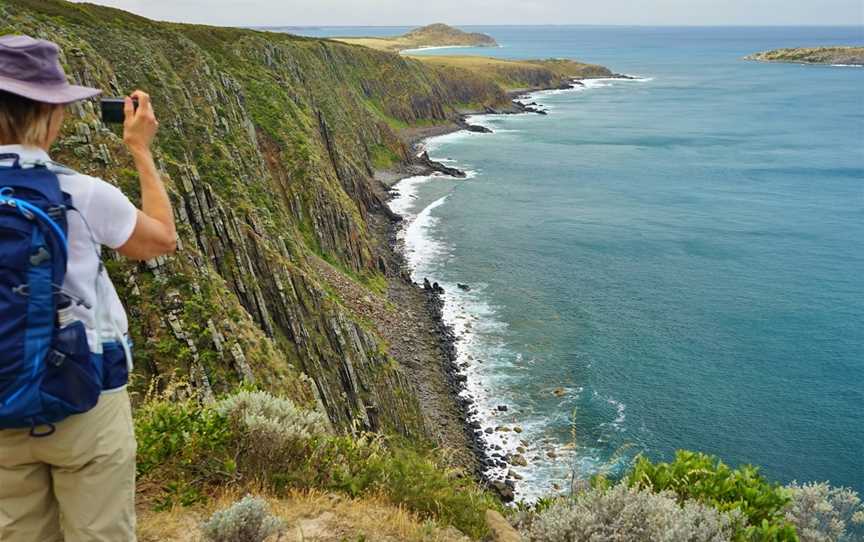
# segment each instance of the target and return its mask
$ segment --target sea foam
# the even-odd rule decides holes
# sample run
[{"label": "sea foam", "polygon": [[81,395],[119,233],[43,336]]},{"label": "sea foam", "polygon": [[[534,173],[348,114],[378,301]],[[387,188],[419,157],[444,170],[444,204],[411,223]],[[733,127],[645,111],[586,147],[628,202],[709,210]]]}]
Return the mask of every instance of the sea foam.
[{"label": "sea foam", "polygon": [[[486,473],[491,478],[505,478],[511,470],[524,478],[516,486],[517,500],[531,501],[562,488],[552,487],[551,480],[566,480],[571,472],[596,472],[605,468],[600,458],[601,454],[580,443],[578,450],[575,442],[563,443],[548,434],[549,421],[547,415],[526,410],[517,412],[513,407],[519,404],[518,397],[509,397],[505,394],[506,368],[534,364],[536,360],[527,360],[508,349],[504,340],[507,324],[497,317],[497,308],[489,301],[485,283],[471,284],[468,291],[437,276],[451,255],[446,241],[436,237],[435,230],[439,220],[434,211],[446,203],[448,196],[443,196],[421,209],[416,209],[419,191],[424,184],[449,178],[437,174],[406,178],[395,185],[396,196],[389,203],[390,208],[406,220],[398,236],[414,281],[420,283],[425,278],[438,282],[444,288],[442,317],[457,336],[457,366],[467,379],[464,394],[474,400],[470,417],[480,423],[487,449],[494,449],[507,456],[515,456],[522,448],[529,463],[528,468],[512,465],[488,469]],[[492,135],[461,131],[424,140],[422,149],[432,155],[444,145],[473,137],[488,137],[514,130],[500,130],[495,127],[495,115],[473,115],[467,118],[468,123],[485,125],[496,132]],[[530,94],[528,99],[551,94],[605,88],[620,82],[647,81],[651,79],[626,79],[611,78],[586,80],[585,85],[562,91],[541,91]],[[564,387],[554,390],[561,396],[561,412],[568,411],[584,391],[582,387]],[[626,405],[611,398],[602,399],[615,409],[614,420],[608,424],[615,431],[621,431],[626,418]],[[482,173],[475,169],[466,171],[468,180]],[[432,156],[435,160],[451,164],[455,162],[445,157]],[[508,411],[499,411],[498,405],[508,405]],[[499,431],[498,427],[508,427],[510,431]],[[521,433],[512,431],[519,426]]]}]

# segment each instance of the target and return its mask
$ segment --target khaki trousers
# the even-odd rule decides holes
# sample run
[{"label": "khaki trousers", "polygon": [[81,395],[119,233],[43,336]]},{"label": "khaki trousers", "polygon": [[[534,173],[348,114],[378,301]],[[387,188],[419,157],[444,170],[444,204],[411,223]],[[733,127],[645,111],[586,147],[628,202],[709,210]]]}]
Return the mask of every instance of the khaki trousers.
[{"label": "khaki trousers", "polygon": [[135,467],[136,445],[128,393],[124,391],[103,395],[95,408],[84,414],[73,416],[57,424],[55,434],[42,438],[31,437],[28,430],[0,430],[0,542],[135,542]]}]

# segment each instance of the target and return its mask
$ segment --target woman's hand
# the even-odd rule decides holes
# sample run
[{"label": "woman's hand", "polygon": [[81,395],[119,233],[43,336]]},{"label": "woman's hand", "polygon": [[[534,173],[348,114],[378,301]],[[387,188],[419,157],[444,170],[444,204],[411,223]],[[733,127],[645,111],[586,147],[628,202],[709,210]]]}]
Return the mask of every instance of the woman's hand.
[{"label": "woman's hand", "polygon": [[[137,90],[125,98],[124,111],[125,116],[123,141],[133,155],[148,152],[158,129],[159,124],[152,107],[150,96],[141,90]],[[133,102],[133,98],[137,98],[138,106],[136,111]]]},{"label": "woman's hand", "polygon": [[[150,148],[158,128],[158,122],[155,117],[149,95],[137,89],[131,96],[125,98],[124,142],[132,155],[140,179],[141,193],[141,208],[138,213],[136,224],[130,237],[118,250],[123,255],[134,259],[145,260],[174,252],[177,246],[176,231],[171,203],[156,167]],[[138,99],[138,109],[134,109],[133,97]]]}]

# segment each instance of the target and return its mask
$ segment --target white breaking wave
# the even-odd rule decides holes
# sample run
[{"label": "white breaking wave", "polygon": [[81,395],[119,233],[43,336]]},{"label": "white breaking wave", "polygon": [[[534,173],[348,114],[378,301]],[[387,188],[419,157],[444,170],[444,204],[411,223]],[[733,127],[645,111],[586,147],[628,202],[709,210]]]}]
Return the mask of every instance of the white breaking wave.
[{"label": "white breaking wave", "polygon": [[[494,467],[486,472],[493,478],[503,478],[512,470],[524,478],[516,484],[516,500],[530,501],[565,488],[554,486],[552,480],[568,480],[570,472],[592,473],[608,466],[600,452],[589,443],[563,442],[551,436],[548,413],[536,413],[522,409],[517,412],[519,398],[506,396],[507,369],[532,363],[507,348],[503,338],[508,326],[498,318],[496,309],[484,294],[485,284],[471,284],[467,291],[437,277],[441,264],[451,256],[446,241],[435,239],[434,230],[439,220],[434,211],[446,202],[448,195],[440,197],[421,210],[416,209],[418,191],[423,184],[438,179],[449,179],[438,174],[406,178],[393,186],[398,194],[388,203],[392,211],[404,217],[406,224],[398,235],[414,281],[420,283],[425,278],[438,282],[444,289],[443,319],[457,335],[457,366],[467,379],[465,392],[474,401],[472,418],[480,422],[488,449],[506,456],[524,455],[529,467],[510,465],[504,468]],[[583,80],[584,85],[571,89],[535,92],[526,96],[529,101],[538,96],[603,88],[626,82],[649,82],[652,78],[629,79],[606,78]],[[425,140],[423,148],[432,155],[444,145],[470,137],[486,137],[486,134],[460,131]],[[579,399],[585,389],[573,386],[549,391],[561,396],[562,412]],[[610,397],[603,397],[615,410],[615,419],[607,424],[616,431],[622,431],[626,418],[626,405]],[[484,125],[498,133],[521,131],[497,129],[495,119],[501,119],[499,115],[474,115],[467,118],[468,123]],[[478,175],[478,170],[470,170],[466,172],[468,180]],[[498,405],[508,405],[507,411],[498,411]],[[432,158],[450,164],[452,159]],[[499,431],[502,426],[510,430]]]},{"label": "white breaking wave", "polygon": [[[486,472],[492,477],[505,478],[510,470],[518,472],[524,479],[516,485],[517,500],[531,501],[556,490],[550,480],[564,480],[577,461],[587,473],[596,467],[590,457],[577,457],[575,446],[564,444],[547,435],[548,417],[542,413],[516,413],[513,407],[518,405],[518,398],[503,395],[501,390],[506,388],[500,369],[525,364],[520,354],[515,354],[502,343],[491,338],[504,336],[508,326],[498,318],[496,308],[488,303],[484,294],[486,284],[471,284],[469,292],[460,289],[457,284],[438,280],[445,291],[442,319],[453,328],[457,338],[457,364],[467,379],[464,394],[474,399],[474,419],[479,421],[483,430],[490,429],[491,433],[483,433],[482,438],[490,449],[508,456],[522,453],[529,461],[530,467],[509,466],[505,468],[493,467]],[[421,210],[415,209],[418,192],[422,185],[444,177],[434,175],[405,178],[394,187],[398,194],[389,203],[391,210],[404,217],[407,223],[398,236],[415,282],[422,282],[425,277],[435,281],[438,266],[449,257],[449,249],[445,243],[435,238],[434,230],[439,220],[434,211],[445,203],[448,196],[440,197]],[[582,393],[582,388],[564,388],[564,397],[572,399]],[[504,404],[510,407],[507,412],[498,411],[498,406]],[[498,427],[507,427],[510,431],[497,431]],[[476,175],[476,171],[469,171],[469,177]],[[514,431],[518,426],[522,433]]]},{"label": "white breaking wave", "polygon": [[410,212],[416,198],[417,187],[429,180],[432,176],[416,176],[403,179],[397,183],[394,188],[398,194],[389,201],[389,207],[395,213],[406,218],[410,218],[414,215]]},{"label": "white breaking wave", "polygon": [[453,45],[449,46],[425,46],[416,48],[400,50],[400,54],[404,54],[414,52],[419,52],[435,50],[452,49],[466,48],[470,48],[475,47],[468,45]]},{"label": "white breaking wave", "polygon": [[405,258],[412,270],[413,279],[418,282],[423,280],[418,277],[418,270],[427,268],[429,264],[437,260],[446,254],[447,248],[443,243],[437,241],[430,235],[430,231],[439,220],[431,214],[433,210],[443,204],[448,196],[443,196],[422,210],[398,236],[402,239]]},{"label": "white breaking wave", "polygon": [[654,81],[654,77],[640,77],[627,75],[628,78],[610,77],[612,78],[596,78],[579,80],[583,85],[574,85],[573,88],[544,90],[532,92],[526,95],[525,99],[532,100],[542,96],[547,96],[577,92],[582,92],[593,89],[604,88],[610,87],[620,83],[642,83]]},{"label": "white breaking wave", "polygon": [[[624,429],[623,425],[626,420],[626,405],[612,397],[606,397],[601,398],[615,409],[616,413],[616,418],[612,421],[602,425],[611,427],[620,432],[625,430]],[[595,391],[594,396],[599,398],[599,394]]]}]

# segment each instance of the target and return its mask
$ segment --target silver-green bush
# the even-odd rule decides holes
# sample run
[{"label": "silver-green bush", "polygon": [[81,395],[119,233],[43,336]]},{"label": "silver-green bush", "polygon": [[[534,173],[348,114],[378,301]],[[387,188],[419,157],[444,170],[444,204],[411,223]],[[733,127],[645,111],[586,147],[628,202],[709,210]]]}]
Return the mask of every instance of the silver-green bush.
[{"label": "silver-green bush", "polygon": [[792,498],[785,511],[785,518],[795,526],[801,542],[851,542],[855,540],[864,540],[864,537],[853,535],[850,531],[864,526],[864,508],[857,493],[850,489],[833,487],[826,483],[809,483],[801,485],[794,482],[786,487]]},{"label": "silver-green bush", "polygon": [[531,542],[726,542],[731,539],[737,519],[733,516],[695,502],[687,502],[682,506],[677,503],[672,493],[654,493],[648,490],[631,488],[622,483],[608,489],[590,489],[571,499],[560,500],[521,525],[523,536]]},{"label": "silver-green bush", "polygon": [[284,529],[283,522],[269,513],[267,505],[262,499],[247,496],[228,508],[214,513],[208,521],[203,524],[201,528],[204,539],[208,542],[263,542],[269,537],[279,533]]},{"label": "silver-green bush", "polygon": [[319,412],[300,408],[287,398],[276,397],[265,392],[257,392],[242,391],[219,402],[216,408],[223,415],[234,421],[238,421],[251,432],[258,433],[263,437],[272,436],[285,441],[308,438],[325,434],[328,430],[327,418]]},{"label": "silver-green bush", "polygon": [[305,447],[312,437],[324,435],[329,431],[328,422],[324,415],[315,411],[299,408],[289,399],[272,396],[265,392],[256,392],[242,391],[219,402],[216,406],[217,411],[227,417],[232,425],[244,434],[243,462],[255,471],[267,470],[304,454]]}]

